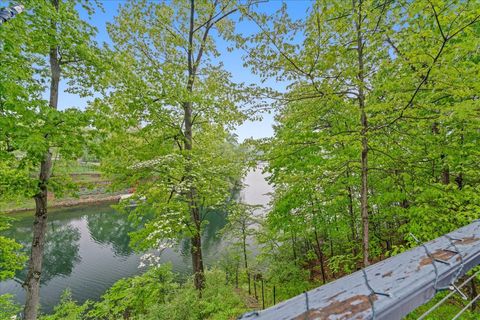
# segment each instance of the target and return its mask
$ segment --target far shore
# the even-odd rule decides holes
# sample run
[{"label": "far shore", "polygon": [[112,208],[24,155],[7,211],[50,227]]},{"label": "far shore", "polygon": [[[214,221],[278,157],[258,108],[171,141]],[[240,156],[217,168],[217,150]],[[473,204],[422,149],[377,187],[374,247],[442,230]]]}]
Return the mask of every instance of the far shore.
[{"label": "far shore", "polygon": [[[121,194],[109,195],[102,194],[93,196],[77,198],[67,199],[62,199],[54,202],[48,206],[51,209],[72,207],[93,204],[117,203],[125,194]],[[31,211],[35,210],[35,206],[33,202],[32,203],[24,206],[19,207],[15,207],[11,209],[5,209],[0,212],[8,214],[22,212]]]}]

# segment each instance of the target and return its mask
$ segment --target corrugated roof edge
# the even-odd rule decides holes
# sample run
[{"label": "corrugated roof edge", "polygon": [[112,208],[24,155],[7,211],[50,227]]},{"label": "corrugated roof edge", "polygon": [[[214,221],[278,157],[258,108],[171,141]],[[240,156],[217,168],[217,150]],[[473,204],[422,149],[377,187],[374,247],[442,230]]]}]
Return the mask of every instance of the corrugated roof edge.
[{"label": "corrugated roof edge", "polygon": [[437,291],[445,289],[458,278],[474,267],[480,264],[480,224],[478,220],[468,225],[436,239],[407,251],[374,264],[365,269],[366,278],[361,270],[285,301],[262,311],[256,311],[248,313],[239,318],[243,320],[287,320],[292,319],[299,320],[310,319],[353,319],[357,320],[370,319],[400,319],[416,308],[432,299]]}]

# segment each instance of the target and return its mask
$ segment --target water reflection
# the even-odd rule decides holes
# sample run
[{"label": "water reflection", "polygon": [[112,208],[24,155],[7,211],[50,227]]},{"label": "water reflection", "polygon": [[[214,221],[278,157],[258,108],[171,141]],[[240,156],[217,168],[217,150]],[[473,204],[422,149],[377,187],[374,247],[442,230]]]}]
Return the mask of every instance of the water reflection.
[{"label": "water reflection", "polygon": [[[204,218],[202,236],[202,249],[206,263],[209,264],[217,256],[218,252],[222,247],[222,243],[221,239],[220,230],[223,229],[227,221],[225,212],[221,210],[213,210],[205,214],[203,218]],[[181,240],[177,249],[181,254],[181,255],[186,257],[185,262],[190,261],[190,250],[191,244],[189,238]]]},{"label": "water reflection", "polygon": [[220,231],[226,224],[226,212],[218,210],[213,210],[215,211],[208,212],[205,217],[207,222],[204,227],[202,238],[203,242],[202,241],[202,246],[204,251],[209,252],[215,251],[219,244],[220,239],[221,241]]},{"label": "water reflection", "polygon": [[[41,280],[42,284],[46,283],[56,276],[67,276],[71,274],[75,265],[81,261],[79,253],[79,247],[80,231],[74,226],[70,225],[66,225],[61,221],[55,220],[48,223],[43,260],[43,264]],[[31,249],[32,233],[32,224],[29,225],[30,219],[26,221],[21,221],[13,228],[8,230],[8,236],[16,239],[23,247],[22,251],[28,255]],[[27,277],[27,268],[16,273],[16,278],[22,281]]]},{"label": "water reflection", "polygon": [[81,261],[81,257],[79,255],[79,246],[80,232],[76,227],[69,225],[63,225],[60,221],[55,221],[50,224],[50,228],[46,236],[46,242],[43,260],[43,265],[45,266],[42,273],[41,282],[46,283],[57,275],[70,276],[75,265]]},{"label": "water reflection", "polygon": [[112,210],[104,210],[94,215],[87,215],[87,222],[90,234],[94,241],[100,244],[111,244],[115,254],[119,256],[127,256],[133,253],[133,250],[129,247],[130,238],[128,234],[136,230],[133,223],[125,218],[119,220],[119,214],[112,212]]},{"label": "water reflection", "polygon": [[[139,273],[140,254],[134,252],[129,246],[130,238],[128,234],[136,229],[133,223],[127,219],[127,215],[119,213],[108,206],[93,206],[87,207],[57,210],[51,213],[49,219],[45,247],[43,270],[41,280],[41,303],[43,312],[49,312],[58,302],[63,290],[70,287],[74,299],[81,303],[87,299],[97,299],[116,281],[121,278],[131,276]],[[226,224],[226,214],[221,211],[213,211],[205,216],[205,224],[202,236],[206,265],[213,265],[222,246],[219,232]],[[162,255],[161,263],[172,262],[174,271],[185,276],[191,272],[190,241],[185,238],[175,249],[167,249]],[[17,215],[17,220],[12,222],[12,228],[6,231],[6,236],[14,238],[24,246],[23,250],[29,255],[31,246],[33,213]],[[15,294],[19,303],[23,303],[25,293],[19,283],[11,280],[0,283],[0,294],[7,293]],[[25,279],[27,272],[26,268],[16,274],[17,279],[21,281]]]},{"label": "water reflection", "polygon": [[[109,206],[105,205],[56,210],[52,210],[48,221],[40,291],[42,312],[50,312],[58,302],[63,291],[68,288],[72,291],[73,298],[81,303],[87,299],[98,299],[103,292],[120,278],[131,276],[138,273],[139,255],[133,253],[129,246],[128,232],[135,230],[124,215],[119,214]],[[5,235],[15,239],[23,245],[23,251],[28,255],[31,249],[33,212],[14,215],[15,220],[9,230],[5,230]],[[14,294],[21,305],[25,299],[25,292],[21,285],[27,274],[27,268],[16,273],[16,281],[8,280],[0,283],[0,295],[6,293]]]},{"label": "water reflection", "polygon": [[[130,238],[128,233],[134,231],[133,224],[128,220],[126,215],[118,213],[108,205],[102,206],[93,205],[88,207],[52,210],[49,219],[43,268],[42,283],[40,291],[42,311],[49,313],[58,302],[63,291],[70,287],[74,299],[81,303],[87,299],[96,300],[114,283],[120,278],[132,276],[139,273],[140,254],[133,252],[129,245]],[[212,266],[218,261],[224,245],[218,232],[226,225],[226,214],[220,210],[207,214],[203,235],[203,249],[206,266]],[[168,249],[163,252],[161,263],[171,262],[175,272],[185,275],[191,274],[190,241],[184,240],[174,249]],[[23,214],[14,214],[17,220],[12,222],[12,228],[1,232],[8,237],[13,238],[24,245],[24,251],[29,253],[31,244],[33,216],[32,212]],[[245,201],[251,204],[261,204],[258,200],[269,202],[259,196],[269,192],[261,185],[255,188],[262,179],[261,171],[257,170],[246,176],[246,183],[250,186],[244,191]],[[19,283],[9,280],[0,283],[0,294],[9,293],[14,294],[21,305],[25,300],[25,292]],[[26,270],[16,274],[20,281],[24,279]]]}]

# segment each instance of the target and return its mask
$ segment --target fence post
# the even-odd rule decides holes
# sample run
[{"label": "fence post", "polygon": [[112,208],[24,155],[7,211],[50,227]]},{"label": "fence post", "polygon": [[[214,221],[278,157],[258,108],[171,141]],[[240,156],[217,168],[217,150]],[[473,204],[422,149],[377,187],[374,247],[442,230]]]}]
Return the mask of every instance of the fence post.
[{"label": "fence post", "polygon": [[264,292],[264,281],[262,276],[261,281],[262,297],[262,309],[265,309],[265,305]]},{"label": "fence post", "polygon": [[[475,282],[476,278],[473,278],[471,282],[471,289],[470,291],[471,299],[474,299],[477,295],[477,291],[476,284]],[[475,301],[471,306],[471,311],[474,312],[476,308],[477,303]]]},{"label": "fence post", "polygon": [[273,303],[275,306],[276,302],[276,287],[274,284],[273,289]]}]

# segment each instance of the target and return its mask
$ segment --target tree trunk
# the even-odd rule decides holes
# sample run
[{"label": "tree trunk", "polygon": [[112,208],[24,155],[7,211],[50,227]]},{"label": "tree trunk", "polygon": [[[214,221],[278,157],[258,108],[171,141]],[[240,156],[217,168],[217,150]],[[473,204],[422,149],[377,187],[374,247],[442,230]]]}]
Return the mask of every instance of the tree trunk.
[{"label": "tree trunk", "polygon": [[463,186],[463,173],[460,172],[455,179],[455,181],[457,184],[459,190],[462,190]]},{"label": "tree trunk", "polygon": [[[463,172],[460,172],[455,179],[455,181],[457,184],[459,190],[462,190],[464,183],[464,181]],[[462,126],[461,130],[462,132],[460,136],[460,138],[462,151],[463,153],[464,139],[464,135],[463,130],[464,132],[463,124],[462,122]],[[463,171],[463,164],[461,161],[461,167]]]},{"label": "tree trunk", "polygon": [[[351,186],[347,186],[348,198],[348,208],[350,219],[351,235],[353,244],[352,245],[352,254],[354,258],[357,254],[357,240],[356,223],[356,219],[354,210],[353,197],[353,191]],[[347,166],[347,169],[346,173],[348,179],[350,176],[350,170]]]},{"label": "tree trunk", "polygon": [[235,274],[236,274],[235,288],[238,288],[239,286],[239,265],[237,262]]},{"label": "tree trunk", "polygon": [[[48,184],[51,173],[52,163],[52,155],[50,151],[47,151],[41,163],[39,176],[38,191],[34,196],[35,204],[35,212],[33,226],[33,235],[30,259],[29,260],[27,276],[23,285],[26,291],[26,300],[24,310],[24,319],[29,320],[36,320],[40,297],[39,295],[45,239],[47,229],[48,205]],[[58,50],[58,46],[51,46],[49,56],[51,73],[50,92],[49,106],[55,110],[58,106],[58,98],[60,78],[61,71]],[[59,6],[58,0],[52,0],[52,4],[58,12]],[[56,33],[56,24],[52,21],[52,28]],[[44,137],[48,140],[48,134]]]},{"label": "tree trunk", "polygon": [[317,229],[315,225],[314,230],[314,231],[316,243],[318,254],[318,258],[320,262],[321,272],[323,284],[327,283],[326,282],[326,277],[324,263],[324,256],[320,241],[318,237]]},{"label": "tree trunk", "polygon": [[201,238],[200,229],[199,227],[195,229],[196,233],[192,236],[191,241],[191,247],[192,263],[194,276],[194,280],[195,288],[199,290],[203,289],[205,285],[204,268],[203,263],[203,259],[201,243]]},{"label": "tree trunk", "polygon": [[[357,32],[357,48],[358,70],[357,76],[358,84],[358,100],[360,112],[361,132],[361,143],[362,147],[361,156],[361,185],[360,196],[361,208],[362,228],[363,238],[362,242],[363,256],[363,263],[364,267],[369,266],[369,228],[368,205],[368,139],[367,135],[368,127],[368,122],[365,107],[365,94],[364,89],[365,85],[364,70],[364,55],[363,51],[364,45],[361,24],[363,20],[362,11],[362,0],[359,0],[357,11],[357,19],[355,24]],[[355,0],[354,1],[354,8],[355,6]]]},{"label": "tree trunk", "polygon": [[292,230],[291,237],[292,244],[292,248],[293,258],[296,265],[297,262],[297,257],[296,248],[296,244],[294,234]]},{"label": "tree trunk", "polygon": [[47,227],[47,185],[51,164],[51,156],[48,152],[41,164],[39,188],[39,192],[34,197],[36,207],[33,226],[33,236],[28,273],[23,286],[26,290],[26,300],[24,310],[24,319],[29,320],[33,320],[37,319],[37,311],[39,304],[40,279],[42,270],[42,266],[45,238]]},{"label": "tree trunk", "polygon": [[[205,285],[205,281],[201,240],[201,224],[200,209],[196,201],[196,197],[197,191],[195,187],[192,175],[191,156],[191,152],[193,148],[193,124],[192,113],[193,105],[191,101],[187,101],[183,103],[185,132],[184,130],[184,146],[187,153],[187,162],[185,170],[186,180],[190,185],[187,197],[192,222],[195,227],[194,233],[191,239],[191,246],[192,264],[194,276],[194,283],[195,287],[198,291],[201,297],[201,291]],[[188,70],[188,79],[186,87],[187,92],[192,94],[196,75],[196,71],[201,59],[201,53],[199,53],[197,60],[194,60],[193,44],[194,38],[195,0],[190,0],[190,17],[189,33],[188,37],[189,45],[187,52]]]},{"label": "tree trunk", "polygon": [[[195,226],[194,233],[191,238],[191,246],[192,264],[194,276],[194,280],[195,288],[200,291],[205,287],[205,281],[201,240],[201,221],[200,210],[196,201],[196,190],[193,184],[192,170],[190,160],[190,155],[188,155],[186,169],[187,180],[190,184],[190,189],[187,196],[188,200],[191,219],[194,226]],[[192,112],[191,103],[188,102],[184,104],[185,140],[185,150],[189,153],[192,149],[193,136],[192,129]]]},{"label": "tree trunk", "polygon": [[246,246],[246,235],[245,230],[243,230],[242,241],[243,248],[244,262],[244,266],[248,271],[248,262]]},{"label": "tree trunk", "polygon": [[246,230],[246,225],[243,225],[242,228],[242,241],[243,249],[244,261],[244,265],[248,283],[248,290],[249,296],[251,293],[251,289],[250,276],[248,268],[248,261],[246,245],[246,237],[247,239]]},{"label": "tree trunk", "polygon": [[[201,243],[201,221],[200,210],[196,201],[196,190],[193,184],[192,170],[190,160],[190,155],[188,155],[186,169],[186,178],[190,185],[190,189],[187,196],[189,205],[190,215],[193,225],[195,226],[194,233],[191,238],[191,246],[192,264],[194,276],[194,280],[195,288],[201,291],[204,287],[205,281],[202,250]],[[192,141],[193,143],[192,118],[192,106],[191,102],[186,102],[184,105],[185,140],[185,150],[189,152],[193,149]]]}]

